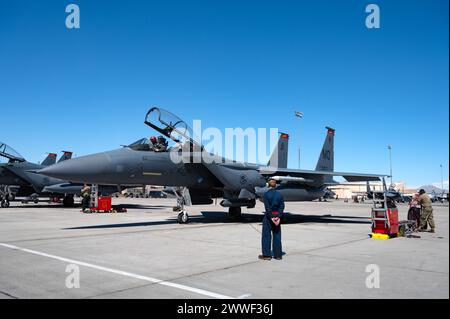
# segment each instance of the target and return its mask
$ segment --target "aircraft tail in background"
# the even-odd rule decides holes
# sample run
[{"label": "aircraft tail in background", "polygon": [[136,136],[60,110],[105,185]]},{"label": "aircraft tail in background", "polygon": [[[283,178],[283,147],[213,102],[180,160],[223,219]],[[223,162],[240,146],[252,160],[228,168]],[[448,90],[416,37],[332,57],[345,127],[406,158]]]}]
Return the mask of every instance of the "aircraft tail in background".
[{"label": "aircraft tail in background", "polygon": [[45,160],[40,164],[44,166],[49,166],[55,164],[56,162],[56,160],[57,154],[53,153],[49,153]]},{"label": "aircraft tail in background", "polygon": [[325,127],[327,128],[327,135],[318,161],[316,167],[315,171],[334,171],[334,141],[335,129],[329,127]]},{"label": "aircraft tail in background", "polygon": [[[327,135],[324,142],[316,167],[315,171],[325,171],[330,172],[334,171],[334,141],[335,129],[326,126],[327,131]],[[324,182],[331,184],[336,183],[331,176],[325,176]]]},{"label": "aircraft tail in background", "polygon": [[285,133],[281,133],[280,136],[279,140],[275,149],[272,154],[270,159],[267,165],[273,167],[283,168],[287,168],[288,162],[288,149],[289,135]]},{"label": "aircraft tail in background", "polygon": [[62,151],[64,152],[60,159],[59,158],[58,163],[62,162],[66,160],[68,160],[72,158],[73,152],[66,151]]}]

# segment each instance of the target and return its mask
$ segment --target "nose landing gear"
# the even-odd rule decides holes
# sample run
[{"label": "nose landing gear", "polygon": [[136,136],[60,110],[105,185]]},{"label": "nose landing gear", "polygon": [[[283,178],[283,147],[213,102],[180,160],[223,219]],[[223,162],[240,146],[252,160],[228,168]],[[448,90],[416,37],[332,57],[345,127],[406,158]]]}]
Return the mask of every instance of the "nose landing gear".
[{"label": "nose landing gear", "polygon": [[180,212],[177,218],[179,224],[187,224],[189,221],[189,216],[187,212],[183,209],[181,213]]},{"label": "nose landing gear", "polygon": [[177,204],[178,205],[173,208],[174,212],[180,212],[177,217],[177,220],[179,224],[187,224],[189,221],[189,217],[188,212],[183,207],[187,204],[185,203],[191,204],[188,188],[183,188],[179,189],[173,188],[173,191],[177,199]]},{"label": "nose landing gear", "polygon": [[8,208],[10,207],[10,203],[7,199],[3,199],[1,202],[1,205],[0,203],[1,208]]},{"label": "nose landing gear", "polygon": [[4,185],[0,185],[0,207],[2,208],[6,208],[10,207],[10,201],[13,201],[15,198],[15,196],[11,191],[9,187],[9,186]]}]

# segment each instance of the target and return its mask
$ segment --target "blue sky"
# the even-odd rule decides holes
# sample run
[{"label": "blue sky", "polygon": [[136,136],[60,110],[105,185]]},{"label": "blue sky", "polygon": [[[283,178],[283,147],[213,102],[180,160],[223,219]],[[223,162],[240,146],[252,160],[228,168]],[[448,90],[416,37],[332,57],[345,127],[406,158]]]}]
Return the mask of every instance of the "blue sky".
[{"label": "blue sky", "polygon": [[[392,144],[393,179],[405,181],[412,187],[441,181],[439,164],[444,165],[444,179],[448,181],[449,136],[448,63],[448,1],[129,1],[12,1],[0,0],[0,139],[16,149],[30,161],[41,161],[49,151],[73,150],[78,156],[116,148],[150,134],[149,128],[142,123],[149,106],[157,105],[172,111],[187,121],[202,119],[204,127],[277,127],[291,135],[289,166],[297,168],[297,150],[300,143],[302,152],[301,168],[314,169],[322,144],[326,125],[336,128],[335,170],[374,173],[389,173],[387,144]],[[78,4],[81,11],[81,29],[71,31],[65,27],[65,7],[70,3]],[[377,3],[381,10],[381,29],[365,28],[365,5]],[[304,118],[299,120],[294,117],[294,110],[303,111]]]}]

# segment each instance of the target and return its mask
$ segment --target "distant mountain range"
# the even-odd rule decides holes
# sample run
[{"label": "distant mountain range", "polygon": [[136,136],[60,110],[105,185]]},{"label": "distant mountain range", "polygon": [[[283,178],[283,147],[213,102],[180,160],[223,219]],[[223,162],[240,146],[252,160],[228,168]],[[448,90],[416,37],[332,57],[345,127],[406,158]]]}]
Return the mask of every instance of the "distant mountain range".
[{"label": "distant mountain range", "polygon": [[440,188],[433,185],[424,185],[422,186],[421,186],[417,189],[423,189],[428,193],[432,193],[434,191],[435,194],[442,194],[443,192],[447,193],[448,191],[449,190],[444,190],[444,191]]}]

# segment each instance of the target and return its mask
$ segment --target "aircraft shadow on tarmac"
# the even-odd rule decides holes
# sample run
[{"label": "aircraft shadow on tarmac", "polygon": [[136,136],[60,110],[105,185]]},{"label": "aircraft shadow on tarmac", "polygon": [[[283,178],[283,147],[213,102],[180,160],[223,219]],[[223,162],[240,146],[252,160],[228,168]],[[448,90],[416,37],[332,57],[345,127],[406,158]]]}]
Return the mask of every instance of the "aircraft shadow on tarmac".
[{"label": "aircraft shadow on tarmac", "polygon": [[[306,215],[285,213],[285,220],[283,224],[312,223],[339,224],[371,224],[370,217],[346,216],[320,215]],[[212,211],[204,211],[201,216],[191,216],[189,220],[189,224],[215,224],[219,223],[228,224],[257,223],[261,223],[263,218],[263,214],[242,214],[240,218],[234,220],[229,217],[228,213],[220,211],[216,212]],[[115,224],[111,224],[87,226],[83,226],[63,229],[64,230],[99,229],[137,227],[178,224],[176,216],[166,220],[146,222]]]},{"label": "aircraft shadow on tarmac", "polygon": [[[55,204],[45,203],[39,204],[27,203],[29,204],[25,204],[18,206],[11,206],[7,209],[12,209],[35,208],[56,209],[56,208],[61,209],[63,208],[68,209],[80,208],[81,210],[81,204],[76,204],[72,206],[68,207],[65,207],[60,204]],[[163,209],[172,208],[172,206],[157,205],[151,206],[153,205],[128,204],[121,204],[119,205],[114,205],[114,208],[138,209],[147,209],[158,210]]]},{"label": "aircraft shadow on tarmac", "polygon": [[171,208],[174,206],[156,205],[151,205],[133,204],[122,204],[118,205],[114,205],[113,204],[114,208],[119,208],[136,209],[164,209]]}]

